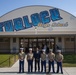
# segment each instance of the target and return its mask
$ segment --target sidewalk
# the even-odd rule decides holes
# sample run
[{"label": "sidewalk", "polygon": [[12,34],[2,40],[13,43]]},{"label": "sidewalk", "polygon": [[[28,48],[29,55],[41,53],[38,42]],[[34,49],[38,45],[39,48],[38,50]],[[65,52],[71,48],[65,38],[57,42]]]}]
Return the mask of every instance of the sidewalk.
[{"label": "sidewalk", "polygon": [[[12,74],[17,75],[27,75],[31,74],[32,75],[37,75],[35,74],[40,75],[76,75],[76,67],[69,67],[71,68],[67,67],[64,67],[63,70],[63,74],[57,73],[59,74],[55,73],[56,74],[50,73],[49,74],[41,73],[42,72],[38,73],[39,72],[36,73],[32,72],[34,73],[28,73],[27,70],[28,65],[26,59],[25,60],[25,70],[24,68],[25,73],[18,73],[19,65],[19,61],[16,62],[12,67],[8,68],[0,68],[0,75],[14,75]],[[56,66],[55,64],[55,68],[56,70]]]}]

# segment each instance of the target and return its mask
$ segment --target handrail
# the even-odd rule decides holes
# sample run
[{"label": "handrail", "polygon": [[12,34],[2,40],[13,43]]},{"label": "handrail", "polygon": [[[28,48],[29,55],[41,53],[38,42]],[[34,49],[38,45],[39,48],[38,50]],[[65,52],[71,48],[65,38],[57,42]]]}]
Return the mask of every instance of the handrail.
[{"label": "handrail", "polygon": [[[8,61],[9,61],[8,64],[9,62],[9,66],[10,68],[10,59],[15,56],[17,56],[15,54],[10,56],[9,57],[9,58],[0,63],[0,66],[4,63]],[[16,61],[16,58],[15,59]],[[15,62],[15,61],[14,60],[14,62]]]}]

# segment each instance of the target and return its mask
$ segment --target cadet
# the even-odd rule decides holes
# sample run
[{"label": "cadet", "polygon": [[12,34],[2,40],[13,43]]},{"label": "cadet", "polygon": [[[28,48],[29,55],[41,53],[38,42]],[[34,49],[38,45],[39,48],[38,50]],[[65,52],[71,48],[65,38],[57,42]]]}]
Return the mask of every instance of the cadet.
[{"label": "cadet", "polygon": [[62,75],[63,73],[62,65],[63,59],[63,55],[61,54],[61,50],[56,51],[58,52],[56,56],[57,68],[57,73],[59,73],[59,66],[61,70]]},{"label": "cadet", "polygon": [[37,65],[38,67],[38,71],[40,71],[40,52],[38,48],[37,47],[35,54],[34,52],[35,64],[35,73],[37,69]]},{"label": "cadet", "polygon": [[46,73],[46,54],[45,49],[42,50],[41,59],[41,72],[43,72],[43,66]]},{"label": "cadet", "polygon": [[51,68],[51,64],[52,66],[53,73],[55,73],[54,66],[55,54],[51,51],[53,51],[53,49],[49,49],[50,53],[49,51],[48,57],[49,63],[48,61],[49,65],[49,71],[47,72],[50,72]]},{"label": "cadet", "polygon": [[21,73],[21,69],[23,73],[24,71],[24,65],[25,53],[23,52],[23,48],[20,48],[19,59],[19,73]]},{"label": "cadet", "polygon": [[[28,67],[28,72],[31,72],[33,71],[33,57],[32,48],[29,48],[29,53],[27,55]],[[32,71],[30,71],[30,70],[31,70]]]}]

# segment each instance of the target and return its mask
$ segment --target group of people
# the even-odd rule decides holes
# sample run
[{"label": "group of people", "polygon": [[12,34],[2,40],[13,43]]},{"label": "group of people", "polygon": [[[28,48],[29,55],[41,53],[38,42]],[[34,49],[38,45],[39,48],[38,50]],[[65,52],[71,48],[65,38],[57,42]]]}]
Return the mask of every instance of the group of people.
[{"label": "group of people", "polygon": [[[60,68],[61,72],[63,75],[62,62],[63,62],[63,55],[61,54],[61,50],[57,50],[57,53],[56,54],[53,53],[53,49],[49,49],[49,53],[48,54],[46,54],[46,50],[45,49],[42,49],[42,52],[41,53],[37,47],[35,52],[32,52],[32,48],[29,48],[29,52],[26,57],[28,63],[28,72],[33,72],[34,71],[34,72],[37,72],[38,71],[38,72],[43,72],[44,71],[45,73],[48,72],[48,73],[53,71],[53,73],[59,73],[59,68]],[[21,50],[19,54],[19,74],[21,71],[22,70],[22,72],[24,72],[24,59],[25,59],[25,53],[23,52],[23,48]],[[54,61],[56,61],[57,64],[57,71],[55,72]],[[47,68],[46,66],[46,63],[48,64],[48,71],[46,71],[46,68]],[[35,67],[35,69],[33,70],[33,67]],[[35,64],[32,63],[35,61]],[[46,61],[48,59],[48,63]],[[51,68],[52,68],[52,71],[51,71]],[[48,58],[46,59],[46,58]],[[51,67],[51,66],[53,66]]]}]

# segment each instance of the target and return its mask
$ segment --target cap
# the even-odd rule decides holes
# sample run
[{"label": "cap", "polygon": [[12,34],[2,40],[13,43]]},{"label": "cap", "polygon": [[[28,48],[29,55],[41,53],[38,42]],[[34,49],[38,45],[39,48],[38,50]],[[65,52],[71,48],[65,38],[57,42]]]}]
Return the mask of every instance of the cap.
[{"label": "cap", "polygon": [[32,51],[32,48],[30,48],[28,49]]},{"label": "cap", "polygon": [[20,50],[23,50],[25,48],[20,48]]},{"label": "cap", "polygon": [[41,50],[45,52],[47,50],[43,49]]},{"label": "cap", "polygon": [[57,50],[57,52],[61,52],[61,50]]},{"label": "cap", "polygon": [[53,50],[54,49],[50,49],[48,50],[52,52]]}]

